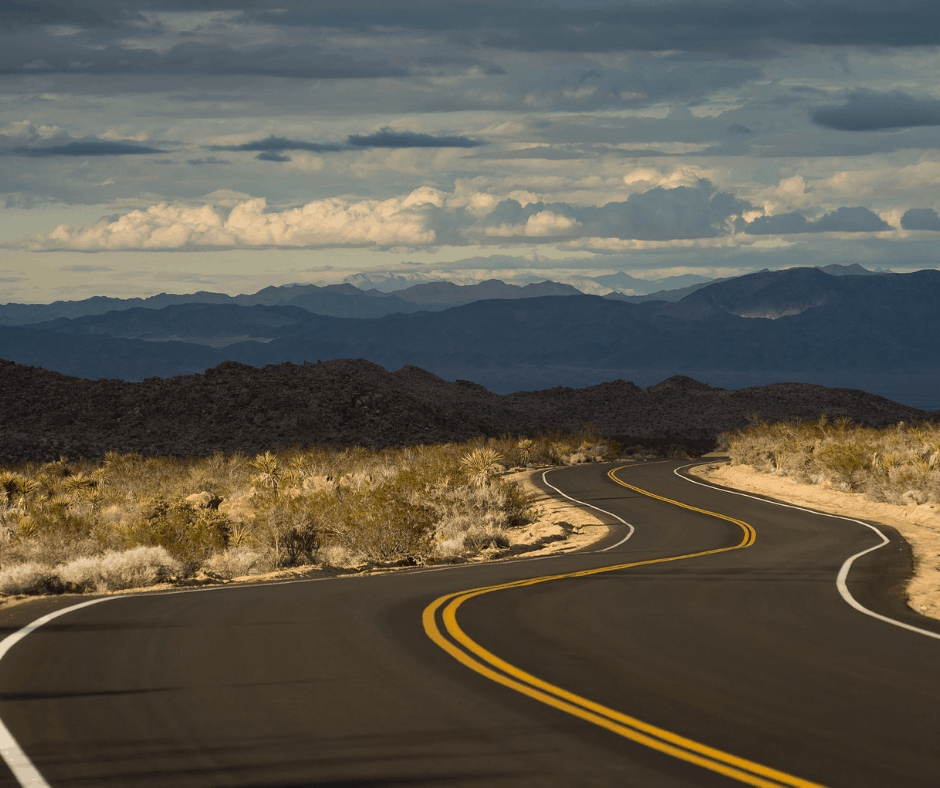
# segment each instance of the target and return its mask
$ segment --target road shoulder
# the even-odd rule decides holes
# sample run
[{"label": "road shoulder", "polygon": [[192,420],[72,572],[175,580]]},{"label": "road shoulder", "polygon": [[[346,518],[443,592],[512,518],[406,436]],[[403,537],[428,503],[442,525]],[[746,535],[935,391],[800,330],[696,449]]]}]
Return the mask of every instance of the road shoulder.
[{"label": "road shoulder", "polygon": [[690,473],[713,483],[745,492],[754,493],[812,509],[891,526],[910,544],[914,558],[914,574],[907,588],[907,602],[912,609],[922,615],[940,620],[940,509],[916,504],[901,506],[870,501],[863,494],[843,492],[828,487],[799,483],[789,478],[761,472],[749,466],[711,463],[691,468]]}]

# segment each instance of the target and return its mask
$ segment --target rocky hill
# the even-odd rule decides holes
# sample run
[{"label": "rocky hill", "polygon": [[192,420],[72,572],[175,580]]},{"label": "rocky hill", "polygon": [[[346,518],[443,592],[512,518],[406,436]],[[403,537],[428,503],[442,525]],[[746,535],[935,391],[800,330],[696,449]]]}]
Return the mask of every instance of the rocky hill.
[{"label": "rocky hill", "polygon": [[112,451],[159,455],[207,455],[216,452],[254,452],[301,444],[386,446],[458,441],[478,437],[580,429],[589,423],[626,444],[654,446],[681,445],[693,451],[709,450],[720,432],[745,424],[749,415],[775,420],[849,416],[858,423],[881,425],[927,418],[927,413],[865,392],[800,384],[779,384],[733,391],[710,387],[685,377],[673,377],[646,389],[620,380],[581,389],[563,388],[498,395],[470,381],[448,382],[412,365],[391,373],[370,361],[345,359],[319,363],[271,365],[260,369],[229,361],[201,374],[136,382],[80,379],[0,359],[0,462],[45,461],[64,456],[94,458]]}]

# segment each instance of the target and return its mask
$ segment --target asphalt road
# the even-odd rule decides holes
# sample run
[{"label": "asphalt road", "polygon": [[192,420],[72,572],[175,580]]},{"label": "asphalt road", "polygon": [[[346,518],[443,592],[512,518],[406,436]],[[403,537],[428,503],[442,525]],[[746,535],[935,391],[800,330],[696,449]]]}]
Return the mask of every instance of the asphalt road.
[{"label": "asphalt road", "polygon": [[[673,462],[627,467],[615,475],[628,484],[742,521],[734,522],[641,494],[606,477],[612,466],[588,466],[551,472],[547,479],[569,495],[618,515],[607,538],[589,552],[549,558],[283,584],[123,597],[65,614],[24,637],[0,659],[0,718],[49,784],[145,786],[470,785],[762,785],[911,786],[940,784],[940,640],[885,623],[851,608],[837,590],[836,577],[845,559],[881,541],[864,525],[771,505],[681,480]],[[874,612],[940,634],[939,625],[907,610],[898,593],[911,561],[905,545],[890,532],[892,544],[858,559],[847,582],[853,597]],[[14,608],[2,623],[9,632],[62,601]],[[458,592],[547,576],[558,578],[462,597]],[[19,784],[6,769],[0,785]]]}]

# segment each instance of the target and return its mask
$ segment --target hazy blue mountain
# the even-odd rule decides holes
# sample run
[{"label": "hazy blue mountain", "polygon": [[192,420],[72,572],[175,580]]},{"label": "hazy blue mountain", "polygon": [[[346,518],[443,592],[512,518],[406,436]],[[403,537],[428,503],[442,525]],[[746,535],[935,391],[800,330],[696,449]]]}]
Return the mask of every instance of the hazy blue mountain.
[{"label": "hazy blue mountain", "polygon": [[449,380],[468,379],[500,392],[564,385],[582,386],[622,377],[644,386],[675,374],[691,375],[712,384],[733,387],[781,381],[798,381],[865,389],[931,410],[940,404],[940,272],[833,276],[819,269],[799,268],[774,272],[765,271],[707,285],[676,302],[635,303],[581,294],[480,300],[446,309],[370,318],[335,318],[288,305],[174,304],[158,310],[140,308],[49,322],[35,328],[0,328],[0,357],[88,378],[115,377],[130,379],[198,372],[228,359],[259,367],[274,363],[362,357],[392,370],[411,363]]},{"label": "hazy blue mountain", "polygon": [[657,292],[684,289],[692,286],[710,283],[713,279],[699,275],[689,274],[674,276],[658,279],[643,279],[633,277],[621,271],[614,274],[589,277],[593,281],[617,291],[632,291],[634,295],[642,296]]},{"label": "hazy blue mountain", "polygon": [[299,284],[267,287],[253,294],[229,295],[202,291],[187,295],[161,294],[147,298],[133,298],[125,299],[97,297],[76,301],[58,301],[51,304],[0,304],[0,325],[34,325],[62,318],[72,319],[85,316],[140,308],[154,310],[181,304],[209,304],[251,306],[295,306],[320,315],[361,318],[380,317],[388,314],[443,310],[455,305],[486,299],[499,298],[510,299],[580,293],[576,288],[548,281],[522,286],[507,284],[495,279],[471,285],[459,285],[448,282],[421,283],[389,294],[375,289],[362,290],[348,283],[323,286]]},{"label": "hazy blue mountain", "polygon": [[437,307],[444,305],[452,306],[471,303],[478,300],[531,298],[554,295],[581,295],[580,291],[571,285],[561,284],[547,280],[522,286],[505,283],[495,278],[472,285],[459,285],[444,281],[419,284],[396,292],[397,297],[405,301]]}]

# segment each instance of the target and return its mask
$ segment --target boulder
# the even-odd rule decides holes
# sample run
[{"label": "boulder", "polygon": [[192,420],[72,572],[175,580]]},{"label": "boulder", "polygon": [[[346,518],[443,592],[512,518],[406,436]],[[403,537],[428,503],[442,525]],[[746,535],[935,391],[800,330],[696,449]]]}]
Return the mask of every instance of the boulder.
[{"label": "boulder", "polygon": [[206,491],[192,494],[186,497],[185,500],[196,508],[217,510],[223,499],[213,493]]}]

